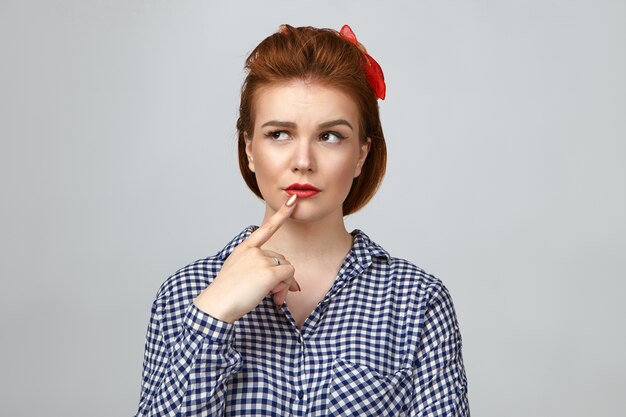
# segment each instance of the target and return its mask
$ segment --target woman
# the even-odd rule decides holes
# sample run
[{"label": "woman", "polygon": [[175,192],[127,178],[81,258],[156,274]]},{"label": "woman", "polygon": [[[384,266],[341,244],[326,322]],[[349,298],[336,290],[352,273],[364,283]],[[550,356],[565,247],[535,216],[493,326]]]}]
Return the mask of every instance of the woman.
[{"label": "woman", "polygon": [[386,149],[376,101],[386,93],[381,69],[345,25],[341,32],[327,29],[284,27],[260,43],[247,59],[248,74],[242,89],[238,127],[239,161],[243,178],[254,193],[265,201],[265,213],[261,227],[247,227],[216,255],[196,262],[176,272],[161,286],[153,306],[146,344],[141,399],[137,416],[234,416],[238,415],[385,416],[409,415],[416,416],[469,415],[465,375],[462,360],[460,335],[450,296],[440,281],[405,260],[394,258],[359,229],[348,234],[343,218],[367,204],[384,176]]}]

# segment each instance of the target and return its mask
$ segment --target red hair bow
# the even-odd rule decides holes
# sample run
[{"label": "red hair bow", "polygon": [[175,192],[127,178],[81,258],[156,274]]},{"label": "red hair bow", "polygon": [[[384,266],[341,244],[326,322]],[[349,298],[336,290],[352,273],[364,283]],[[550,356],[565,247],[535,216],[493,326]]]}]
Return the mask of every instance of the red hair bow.
[{"label": "red hair bow", "polygon": [[380,66],[367,52],[365,47],[359,42],[351,28],[346,24],[340,30],[339,35],[344,39],[357,46],[364,55],[366,59],[363,66],[368,82],[375,94],[377,98],[385,100],[386,88],[384,79],[384,75]]}]

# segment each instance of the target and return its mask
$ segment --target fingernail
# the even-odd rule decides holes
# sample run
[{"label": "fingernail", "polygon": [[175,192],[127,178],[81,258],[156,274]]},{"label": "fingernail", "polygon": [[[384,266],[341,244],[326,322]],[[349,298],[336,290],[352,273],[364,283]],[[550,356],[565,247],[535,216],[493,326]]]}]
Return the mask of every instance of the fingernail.
[{"label": "fingernail", "polygon": [[288,207],[292,207],[294,204],[297,198],[297,196],[298,195],[294,194],[287,200],[286,205]]},{"label": "fingernail", "polygon": [[297,284],[298,291],[302,291],[300,286],[296,280],[296,286]]}]

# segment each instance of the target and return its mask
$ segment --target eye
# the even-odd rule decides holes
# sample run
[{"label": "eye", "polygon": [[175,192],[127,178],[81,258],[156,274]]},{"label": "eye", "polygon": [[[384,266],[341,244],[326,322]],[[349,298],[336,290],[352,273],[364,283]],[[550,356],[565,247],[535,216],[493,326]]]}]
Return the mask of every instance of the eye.
[{"label": "eye", "polygon": [[325,132],[320,135],[320,139],[325,142],[328,143],[337,143],[346,138],[342,135],[337,132]]},{"label": "eye", "polygon": [[284,141],[289,139],[290,137],[287,131],[271,131],[267,133],[266,132],[265,137],[266,137],[276,141]]}]

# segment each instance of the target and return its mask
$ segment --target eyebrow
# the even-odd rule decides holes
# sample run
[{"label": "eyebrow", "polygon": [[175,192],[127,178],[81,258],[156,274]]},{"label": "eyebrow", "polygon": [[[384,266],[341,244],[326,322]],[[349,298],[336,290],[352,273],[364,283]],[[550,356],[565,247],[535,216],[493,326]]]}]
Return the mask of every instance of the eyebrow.
[{"label": "eyebrow", "polygon": [[[332,121],[324,122],[317,126],[320,128],[327,128],[339,125],[343,125],[347,126],[352,130],[354,130],[351,124],[347,120],[343,119],[337,119]],[[261,127],[272,126],[288,128],[292,128],[292,129],[297,127],[296,123],[292,122],[272,120],[264,123]]]},{"label": "eyebrow", "polygon": [[352,126],[347,120],[343,119],[336,119],[338,120],[334,120],[326,122],[325,122],[319,125],[320,128],[326,128],[335,126],[340,125],[344,125],[348,126],[351,130],[354,130]]},{"label": "eyebrow", "polygon": [[296,124],[294,122],[278,121],[272,120],[263,124],[261,127],[272,126],[290,128],[295,128]]}]

